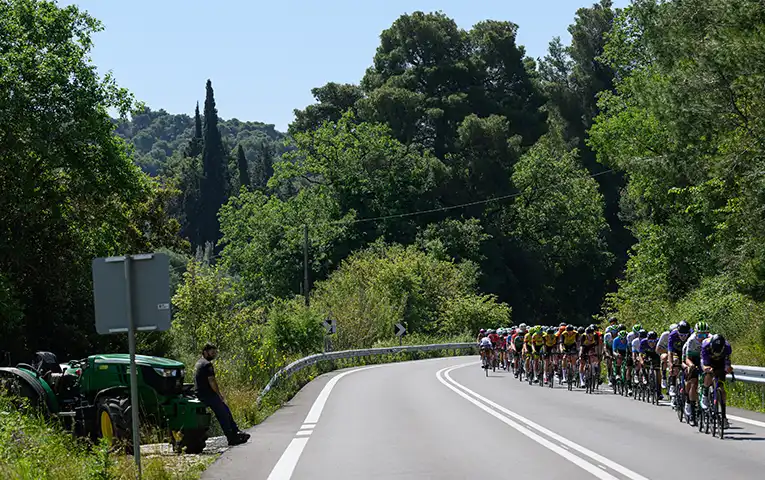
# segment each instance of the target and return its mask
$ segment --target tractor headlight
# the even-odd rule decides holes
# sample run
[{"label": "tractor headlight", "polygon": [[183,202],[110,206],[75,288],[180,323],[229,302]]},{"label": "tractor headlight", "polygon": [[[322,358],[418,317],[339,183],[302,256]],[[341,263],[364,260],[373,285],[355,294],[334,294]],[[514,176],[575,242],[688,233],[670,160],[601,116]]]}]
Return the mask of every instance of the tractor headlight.
[{"label": "tractor headlight", "polygon": [[165,377],[171,377],[178,376],[178,370],[174,369],[173,369],[154,368],[155,372],[160,376]]}]

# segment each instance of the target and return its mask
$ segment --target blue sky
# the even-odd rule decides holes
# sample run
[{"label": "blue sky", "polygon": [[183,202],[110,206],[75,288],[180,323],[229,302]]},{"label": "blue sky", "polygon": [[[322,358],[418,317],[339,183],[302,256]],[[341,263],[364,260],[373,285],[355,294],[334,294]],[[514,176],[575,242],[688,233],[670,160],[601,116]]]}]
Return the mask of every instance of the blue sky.
[{"label": "blue sky", "polygon": [[[567,44],[569,38],[566,28],[572,21],[577,8],[592,4],[595,0],[283,0],[265,2],[256,0],[220,0],[216,2],[197,0],[63,0],[61,4],[75,3],[103,22],[106,29],[96,35],[92,57],[101,72],[112,71],[120,84],[153,109],[164,109],[173,113],[192,113],[196,100],[203,104],[205,80],[212,79],[219,114],[224,118],[236,118],[275,124],[277,129],[284,131],[293,118],[293,110],[314,102],[309,89],[329,82],[358,83],[371,62],[379,42],[379,34],[404,12],[441,10],[465,29],[484,19],[509,20],[519,24],[519,41],[533,57],[543,56],[550,38],[559,34]],[[615,7],[625,6],[629,0],[614,0]]]}]

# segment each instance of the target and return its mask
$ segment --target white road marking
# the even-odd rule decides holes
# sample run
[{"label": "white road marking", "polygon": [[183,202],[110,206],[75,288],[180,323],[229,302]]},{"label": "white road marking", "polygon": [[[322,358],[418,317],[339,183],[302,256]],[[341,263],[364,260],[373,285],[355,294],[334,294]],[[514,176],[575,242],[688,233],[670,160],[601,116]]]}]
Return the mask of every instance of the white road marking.
[{"label": "white road marking", "polygon": [[315,428],[315,424],[309,424],[305,423],[301,426],[301,429]]},{"label": "white road marking", "polygon": [[733,420],[764,428],[765,428],[765,422],[763,422],[733,415],[728,414],[726,415],[728,419],[729,420]]},{"label": "white road marking", "polygon": [[[268,480],[289,480],[310,437],[311,430],[303,432],[299,431],[286,449],[269,475]],[[309,428],[313,428],[318,421],[331,391],[340,379],[352,373],[379,367],[383,365],[373,365],[344,372],[335,376],[328,381],[313,404],[302,425],[311,424]]]},{"label": "white road marking", "polygon": [[618,478],[600,470],[590,463],[544,438],[496,411],[491,409],[482,403],[464,393],[454,386],[448,381],[442,378],[440,374],[446,370],[452,369],[456,367],[447,367],[437,372],[437,377],[440,382],[470,402],[514,429],[583,469],[602,480],[618,480]]},{"label": "white road marking", "polygon": [[[452,385],[473,396],[477,399],[510,417],[514,418],[529,427],[584,455],[633,480],[648,480],[647,478],[582,446],[575,443],[540,425],[522,416],[503,407],[460,384],[453,379],[449,374],[453,370],[475,364],[475,362],[445,368],[437,372],[437,376],[440,381],[452,389]],[[478,404],[477,402],[473,402],[473,398],[467,398],[473,403]],[[440,375],[443,371],[443,380]],[[448,381],[451,385],[447,385]]]},{"label": "white road marking", "polygon": [[267,480],[274,480],[289,479],[293,472],[301,454],[309,438],[294,438],[288,446],[270,474]]}]

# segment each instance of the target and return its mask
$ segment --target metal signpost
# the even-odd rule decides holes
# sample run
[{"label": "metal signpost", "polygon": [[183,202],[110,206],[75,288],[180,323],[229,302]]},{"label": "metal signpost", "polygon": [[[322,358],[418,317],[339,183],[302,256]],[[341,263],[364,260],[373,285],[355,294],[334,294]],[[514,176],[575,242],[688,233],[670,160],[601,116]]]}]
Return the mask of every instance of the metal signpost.
[{"label": "metal signpost", "polygon": [[92,261],[96,329],[99,334],[127,333],[129,346],[132,426],[134,457],[137,469],[137,478],[141,476],[139,425],[139,404],[137,383],[136,350],[135,331],[161,331],[170,329],[171,321],[169,275],[169,259],[164,253],[144,254],[97,258]]}]

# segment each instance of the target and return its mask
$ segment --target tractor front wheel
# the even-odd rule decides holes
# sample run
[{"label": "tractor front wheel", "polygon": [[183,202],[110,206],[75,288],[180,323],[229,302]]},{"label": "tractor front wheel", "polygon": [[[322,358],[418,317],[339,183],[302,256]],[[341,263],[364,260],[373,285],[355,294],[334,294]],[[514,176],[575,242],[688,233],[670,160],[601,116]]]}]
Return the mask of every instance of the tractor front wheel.
[{"label": "tractor front wheel", "polygon": [[110,397],[101,399],[98,404],[96,424],[97,426],[97,436],[108,441],[113,450],[120,450],[132,455],[132,440],[130,426],[131,422],[130,418],[129,403],[127,399]]}]

